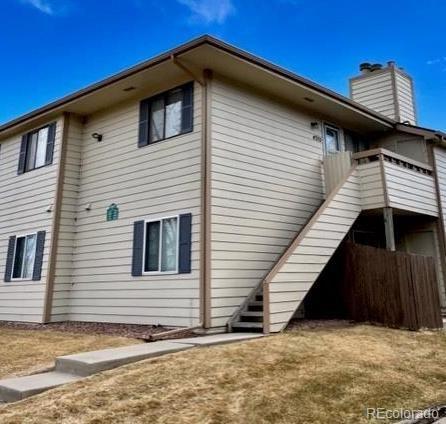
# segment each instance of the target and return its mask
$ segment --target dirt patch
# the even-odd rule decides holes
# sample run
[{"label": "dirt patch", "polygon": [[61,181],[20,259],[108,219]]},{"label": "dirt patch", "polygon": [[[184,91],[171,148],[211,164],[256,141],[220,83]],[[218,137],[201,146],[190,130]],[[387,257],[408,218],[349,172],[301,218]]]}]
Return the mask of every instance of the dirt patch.
[{"label": "dirt patch", "polygon": [[[153,335],[162,333],[173,329],[162,326],[105,323],[89,322],[78,322],[68,321],[63,322],[44,324],[23,323],[11,322],[0,322],[0,329],[5,328],[21,330],[36,331],[51,331],[75,333],[105,335],[117,337],[123,337],[148,340]],[[182,333],[179,337],[185,337]]]}]

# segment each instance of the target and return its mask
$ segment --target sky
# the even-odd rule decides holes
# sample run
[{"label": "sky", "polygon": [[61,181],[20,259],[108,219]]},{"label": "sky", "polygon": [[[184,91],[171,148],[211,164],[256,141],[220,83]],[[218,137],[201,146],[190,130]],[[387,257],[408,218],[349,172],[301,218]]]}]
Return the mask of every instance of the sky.
[{"label": "sky", "polygon": [[443,28],[446,16],[446,0],[292,0],[13,0],[0,0],[0,124],[18,116],[203,34],[210,34],[334,90],[348,96],[348,78],[357,74],[360,62],[384,63],[393,59],[414,78],[419,125],[446,131],[446,32]]}]

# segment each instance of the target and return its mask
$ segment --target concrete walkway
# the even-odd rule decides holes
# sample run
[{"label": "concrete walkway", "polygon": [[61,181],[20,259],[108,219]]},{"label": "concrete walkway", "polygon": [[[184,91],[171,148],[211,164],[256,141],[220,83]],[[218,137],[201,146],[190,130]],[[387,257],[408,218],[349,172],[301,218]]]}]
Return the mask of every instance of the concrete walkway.
[{"label": "concrete walkway", "polygon": [[264,334],[254,333],[226,333],[212,335],[139,344],[117,348],[95,351],[63,356],[56,358],[54,370],[29,376],[0,380],[0,402],[14,402],[62,385],[69,383],[99,372],[116,368],[123,365],[196,347],[217,345],[242,341],[262,337]]}]

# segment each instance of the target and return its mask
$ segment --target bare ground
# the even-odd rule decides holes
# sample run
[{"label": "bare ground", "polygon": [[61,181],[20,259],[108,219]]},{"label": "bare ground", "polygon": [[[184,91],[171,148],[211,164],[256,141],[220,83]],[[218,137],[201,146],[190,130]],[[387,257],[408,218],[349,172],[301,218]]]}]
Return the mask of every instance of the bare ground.
[{"label": "bare ground", "polygon": [[0,407],[0,423],[9,423],[224,423],[371,423],[364,416],[365,407],[402,408],[417,408],[446,402],[446,336],[444,332],[409,332],[370,326],[339,325],[328,327],[320,325],[315,328],[297,328],[287,333],[243,343],[196,349],[130,365],[106,372],[18,403]]}]

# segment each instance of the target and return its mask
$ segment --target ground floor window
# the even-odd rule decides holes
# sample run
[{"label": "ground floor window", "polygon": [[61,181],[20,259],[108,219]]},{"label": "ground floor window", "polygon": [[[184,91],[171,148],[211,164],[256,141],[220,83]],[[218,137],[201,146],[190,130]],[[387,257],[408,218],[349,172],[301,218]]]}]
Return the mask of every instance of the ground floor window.
[{"label": "ground floor window", "polygon": [[145,241],[144,246],[145,250],[144,261],[144,271],[149,273],[152,272],[177,272],[178,268],[178,224],[179,222],[178,217],[169,217],[157,220],[147,221],[145,225]]},{"label": "ground floor window", "polygon": [[16,240],[14,253],[13,266],[12,279],[31,279],[33,275],[33,271],[34,267],[36,252],[36,246],[37,234],[30,234],[32,235],[21,236],[17,237]]}]

